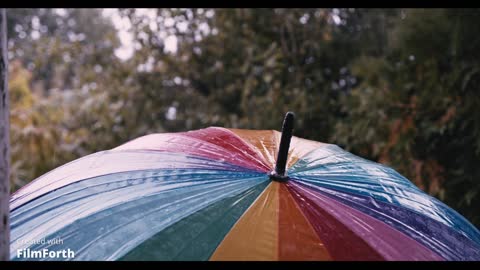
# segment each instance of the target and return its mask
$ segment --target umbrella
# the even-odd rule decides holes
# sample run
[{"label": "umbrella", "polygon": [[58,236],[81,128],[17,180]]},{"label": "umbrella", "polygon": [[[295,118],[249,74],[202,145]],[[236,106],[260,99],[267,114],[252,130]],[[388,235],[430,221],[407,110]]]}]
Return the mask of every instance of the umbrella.
[{"label": "umbrella", "polygon": [[113,149],[92,154],[66,164],[36,179],[12,195],[10,203],[11,215],[11,260],[431,260],[480,260],[480,232],[462,216],[440,201],[424,193],[408,180],[391,168],[356,156],[335,145],[308,140],[292,136],[294,114],[287,113],[281,133],[273,130],[248,130],[213,127],[187,132],[152,134],[138,138]]}]

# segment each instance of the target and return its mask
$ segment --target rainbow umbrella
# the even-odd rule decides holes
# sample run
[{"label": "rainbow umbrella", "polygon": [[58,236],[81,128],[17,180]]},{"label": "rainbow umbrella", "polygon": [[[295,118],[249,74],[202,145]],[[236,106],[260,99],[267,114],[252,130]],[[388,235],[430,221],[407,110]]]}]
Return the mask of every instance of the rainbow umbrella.
[{"label": "rainbow umbrella", "polygon": [[408,180],[389,167],[363,159],[343,150],[338,146],[292,137],[293,114],[287,113],[281,133],[273,130],[247,130],[213,127],[188,132],[156,134],[144,136],[113,149],[92,154],[66,164],[38,178],[11,196],[11,259],[16,260],[480,260],[480,232],[462,216],[438,200],[424,193]]}]

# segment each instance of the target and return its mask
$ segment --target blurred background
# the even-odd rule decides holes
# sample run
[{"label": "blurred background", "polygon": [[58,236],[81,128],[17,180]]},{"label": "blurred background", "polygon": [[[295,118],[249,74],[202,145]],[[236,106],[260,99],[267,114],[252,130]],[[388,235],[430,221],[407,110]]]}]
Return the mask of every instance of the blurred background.
[{"label": "blurred background", "polygon": [[10,65],[9,81],[11,100],[12,192],[53,168],[93,152],[110,149],[136,137],[150,133],[183,131],[214,126],[255,129],[280,129],[285,111],[295,111],[297,118],[295,136],[336,144],[358,155],[391,166],[428,193],[440,199],[480,227],[480,63],[480,11],[476,9],[333,9],[16,9],[7,9]]}]

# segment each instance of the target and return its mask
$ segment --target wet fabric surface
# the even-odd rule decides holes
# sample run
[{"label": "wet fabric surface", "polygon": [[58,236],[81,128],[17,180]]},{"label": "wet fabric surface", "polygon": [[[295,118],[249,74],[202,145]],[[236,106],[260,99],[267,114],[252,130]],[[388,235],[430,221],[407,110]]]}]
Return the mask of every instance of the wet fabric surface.
[{"label": "wet fabric surface", "polygon": [[[11,260],[33,260],[17,255],[17,250],[39,251],[46,248],[51,251],[73,250],[76,256],[72,260],[310,260],[480,260],[480,232],[457,212],[438,200],[426,194],[394,170],[351,154],[337,146],[293,137],[287,162],[289,181],[284,183],[271,181],[267,175],[274,168],[281,134],[277,131],[265,130],[256,131],[213,127],[194,131],[146,135],[110,150],[92,154],[66,164],[38,178],[12,195],[10,203],[11,217]],[[36,258],[35,260],[52,260],[55,258]],[[46,239],[41,244],[31,242]],[[61,243],[47,240],[62,239]]]}]

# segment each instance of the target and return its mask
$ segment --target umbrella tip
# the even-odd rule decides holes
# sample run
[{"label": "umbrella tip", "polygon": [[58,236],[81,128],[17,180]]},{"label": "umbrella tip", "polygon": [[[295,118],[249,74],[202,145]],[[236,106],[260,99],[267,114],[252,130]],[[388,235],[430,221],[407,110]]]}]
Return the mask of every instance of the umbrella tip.
[{"label": "umbrella tip", "polygon": [[288,177],[286,174],[286,167],[291,138],[293,133],[294,123],[295,114],[289,110],[285,115],[282,128],[282,132],[277,158],[275,169],[269,175],[271,180],[280,181],[287,181]]},{"label": "umbrella tip", "polygon": [[285,116],[285,118],[292,118],[292,121],[295,116],[294,112],[288,111]]}]

